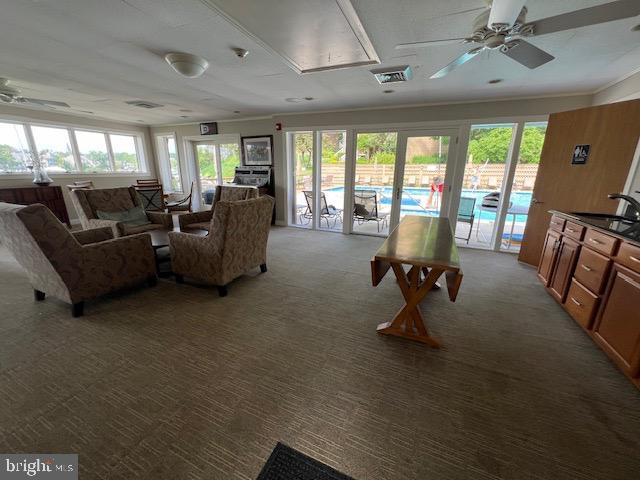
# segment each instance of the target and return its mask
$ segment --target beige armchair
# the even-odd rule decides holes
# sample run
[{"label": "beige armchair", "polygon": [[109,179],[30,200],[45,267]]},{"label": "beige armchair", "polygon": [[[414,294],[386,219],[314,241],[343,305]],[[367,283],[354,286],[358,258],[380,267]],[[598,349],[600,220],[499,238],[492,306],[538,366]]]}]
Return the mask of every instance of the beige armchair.
[{"label": "beige armchair", "polygon": [[102,227],[111,227],[114,237],[137,234],[156,229],[173,229],[173,222],[171,214],[160,212],[145,212],[150,223],[145,225],[133,226],[119,221],[99,219],[96,211],[117,212],[127,210],[142,205],[134,187],[121,187],[108,189],[77,189],[70,192],[71,199],[78,214],[83,229],[88,229]]},{"label": "beige armchair", "polygon": [[169,232],[172,269],[178,283],[182,282],[185,276],[199,279],[218,286],[220,296],[226,296],[228,283],[250,269],[260,266],[262,273],[266,272],[266,252],[272,214],[275,202],[272,197],[265,196],[258,198],[233,202],[219,201],[216,205],[211,222],[210,234],[205,237],[182,232]]},{"label": "beige armchair", "polygon": [[34,289],[35,299],[41,302],[48,294],[72,305],[73,316],[82,316],[85,301],[121,288],[146,282],[154,286],[157,280],[155,258],[149,235],[138,235],[113,239],[112,229],[107,227],[71,233],[53,214],[48,208],[40,204],[26,206],[0,203],[0,241],[6,246],[26,272],[28,278]]},{"label": "beige armchair", "polygon": [[211,222],[216,205],[219,201],[236,201],[254,198],[258,198],[258,191],[257,187],[251,186],[229,185],[220,185],[216,187],[214,199],[210,210],[178,215],[179,226],[181,231],[187,231],[190,229],[205,230],[209,230]]}]

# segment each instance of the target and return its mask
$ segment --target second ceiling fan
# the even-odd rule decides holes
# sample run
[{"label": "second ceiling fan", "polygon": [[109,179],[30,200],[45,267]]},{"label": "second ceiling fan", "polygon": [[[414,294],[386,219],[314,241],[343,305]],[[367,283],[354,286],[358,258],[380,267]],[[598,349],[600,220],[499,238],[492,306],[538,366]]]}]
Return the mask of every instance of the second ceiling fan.
[{"label": "second ceiling fan", "polygon": [[640,15],[640,0],[620,0],[530,22],[526,21],[527,8],[525,6],[526,0],[487,0],[489,7],[475,19],[473,26],[472,36],[464,38],[455,38],[398,44],[395,49],[418,48],[453,43],[461,43],[476,44],[474,47],[434,74],[430,78],[442,78],[461,65],[467,62],[486,50],[496,50],[530,69],[535,69],[554,59],[555,57],[525,40],[524,37],[533,37],[632,17]]}]

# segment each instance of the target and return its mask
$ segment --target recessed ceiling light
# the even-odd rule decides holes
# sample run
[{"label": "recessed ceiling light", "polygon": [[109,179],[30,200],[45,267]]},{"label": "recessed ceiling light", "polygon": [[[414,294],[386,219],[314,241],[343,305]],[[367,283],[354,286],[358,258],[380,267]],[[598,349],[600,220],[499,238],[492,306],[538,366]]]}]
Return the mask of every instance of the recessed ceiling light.
[{"label": "recessed ceiling light", "polygon": [[394,90],[390,89],[386,90],[384,90],[383,93],[387,94],[394,93]]},{"label": "recessed ceiling light", "polygon": [[497,84],[502,82],[504,80],[502,79],[492,79],[488,81],[488,84]]},{"label": "recessed ceiling light", "polygon": [[640,24],[638,24],[631,28],[632,31],[640,31]]},{"label": "recessed ceiling light", "polygon": [[304,100],[309,101],[313,101],[314,99],[314,97],[304,97]]},{"label": "recessed ceiling light", "polygon": [[234,110],[233,113],[238,114],[241,112],[237,110]]},{"label": "recessed ceiling light", "polygon": [[184,118],[188,118],[190,117],[186,115],[182,115],[179,117]]},{"label": "recessed ceiling light", "polygon": [[193,111],[189,109],[181,109],[178,111],[185,113],[190,113]]},{"label": "recessed ceiling light", "polygon": [[288,97],[290,98],[286,98],[285,101],[291,103],[297,103],[302,101],[302,99],[294,97]]}]

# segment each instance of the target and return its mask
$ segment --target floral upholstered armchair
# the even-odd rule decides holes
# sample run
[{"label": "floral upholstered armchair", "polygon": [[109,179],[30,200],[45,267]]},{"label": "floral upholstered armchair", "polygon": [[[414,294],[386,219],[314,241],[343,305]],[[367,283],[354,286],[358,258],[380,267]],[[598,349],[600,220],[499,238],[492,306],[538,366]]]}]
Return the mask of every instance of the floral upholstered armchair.
[{"label": "floral upholstered armchair", "polygon": [[173,229],[173,222],[171,214],[160,212],[144,211],[142,222],[132,223],[122,221],[99,218],[99,212],[106,212],[115,213],[128,211],[136,207],[141,208],[142,204],[134,187],[120,187],[108,189],[79,189],[71,191],[70,195],[81,222],[83,229],[88,229],[102,227],[110,227],[115,237],[125,236],[157,229]]},{"label": "floral upholstered armchair", "polygon": [[41,301],[48,294],[72,305],[73,316],[82,316],[85,301],[124,287],[147,282],[153,286],[157,281],[155,258],[149,235],[138,235],[113,239],[112,229],[107,227],[71,233],[46,206],[39,204],[26,206],[0,203],[0,241],[9,250],[24,269],[33,288],[36,300]]},{"label": "floral upholstered armchair", "polygon": [[219,201],[216,205],[210,227],[210,234],[204,237],[183,232],[169,232],[172,269],[178,283],[182,282],[185,276],[205,281],[217,286],[221,297],[227,295],[227,284],[250,269],[260,266],[262,273],[267,272],[266,261],[267,242],[270,229],[271,219],[275,201],[270,195],[263,197],[233,202]]},{"label": "floral upholstered armchair", "polygon": [[210,210],[178,215],[179,226],[181,231],[188,231],[189,229],[208,230],[210,226],[216,206],[219,201],[236,201],[254,198],[258,198],[258,191],[257,187],[251,186],[229,185],[220,185],[216,187],[214,199]]}]

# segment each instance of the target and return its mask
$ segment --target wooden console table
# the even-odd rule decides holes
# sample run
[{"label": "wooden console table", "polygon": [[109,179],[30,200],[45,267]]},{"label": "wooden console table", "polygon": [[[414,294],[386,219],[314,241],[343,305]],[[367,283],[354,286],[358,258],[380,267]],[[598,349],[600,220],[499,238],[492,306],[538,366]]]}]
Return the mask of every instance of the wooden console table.
[{"label": "wooden console table", "polygon": [[13,204],[28,205],[39,203],[45,205],[64,223],[71,227],[70,222],[61,187],[59,186],[31,186],[27,187],[0,188],[0,202],[13,203]]},{"label": "wooden console table", "polygon": [[[396,277],[399,287],[406,303],[390,322],[381,323],[377,328],[378,333],[398,336],[427,344],[435,348],[440,348],[440,343],[428,333],[423,317],[418,305],[429,291],[435,287],[438,279],[444,272],[450,301],[455,302],[463,276],[453,233],[448,219],[417,216],[405,216],[376,253],[371,261],[372,280],[373,286],[377,286],[391,267]],[[404,269],[403,265],[411,266],[407,274]]]}]

